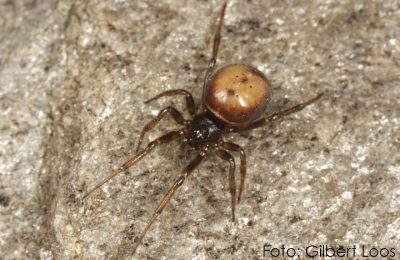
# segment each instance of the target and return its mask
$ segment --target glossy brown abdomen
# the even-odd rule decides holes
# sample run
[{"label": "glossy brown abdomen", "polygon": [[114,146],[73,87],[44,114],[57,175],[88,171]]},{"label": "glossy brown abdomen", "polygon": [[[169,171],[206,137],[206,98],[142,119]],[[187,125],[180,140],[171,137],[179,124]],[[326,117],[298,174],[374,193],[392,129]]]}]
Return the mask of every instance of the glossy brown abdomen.
[{"label": "glossy brown abdomen", "polygon": [[264,74],[254,67],[244,64],[233,64],[222,68],[213,75],[207,84],[203,102],[208,110],[221,120],[231,125],[240,125],[248,123],[258,118],[264,111],[268,103],[271,92],[270,86],[267,79]]}]

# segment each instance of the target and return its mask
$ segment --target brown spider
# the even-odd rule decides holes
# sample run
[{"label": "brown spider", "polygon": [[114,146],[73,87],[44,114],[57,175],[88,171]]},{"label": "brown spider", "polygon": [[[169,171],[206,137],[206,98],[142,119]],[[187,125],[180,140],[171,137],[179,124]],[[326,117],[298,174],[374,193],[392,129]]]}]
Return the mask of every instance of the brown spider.
[{"label": "brown spider", "polygon": [[[169,106],[164,109],[142,129],[138,142],[136,154],[85,194],[84,199],[116,175],[126,170],[148,154],[159,145],[168,143],[179,138],[186,144],[192,146],[199,154],[184,168],[180,176],[164,196],[140,236],[134,251],[140,244],[153,223],[161,213],[177,190],[195,168],[199,165],[203,158],[212,152],[229,163],[229,185],[231,197],[232,221],[235,221],[236,189],[235,176],[235,163],[234,158],[228,151],[240,152],[240,185],[237,200],[239,204],[243,191],[246,173],[246,156],[244,151],[239,145],[224,141],[222,137],[226,133],[239,132],[260,127],[283,117],[301,110],[305,107],[318,100],[322,94],[295,106],[260,119],[258,119],[265,110],[270,98],[271,90],[267,79],[261,71],[249,65],[243,64],[235,64],[226,66],[213,73],[219,48],[224,15],[227,3],[225,2],[222,7],[216,32],[214,38],[212,54],[204,79],[202,103],[202,111],[198,113],[192,96],[188,91],[181,89],[165,91],[145,102],[146,104],[163,96],[183,95],[186,99],[187,108],[193,119],[189,120],[184,119],[181,113],[173,107]],[[159,121],[167,114],[171,114],[176,123],[183,125],[182,129],[170,132],[149,143],[145,149],[138,151],[143,140],[145,133],[154,128]]]}]

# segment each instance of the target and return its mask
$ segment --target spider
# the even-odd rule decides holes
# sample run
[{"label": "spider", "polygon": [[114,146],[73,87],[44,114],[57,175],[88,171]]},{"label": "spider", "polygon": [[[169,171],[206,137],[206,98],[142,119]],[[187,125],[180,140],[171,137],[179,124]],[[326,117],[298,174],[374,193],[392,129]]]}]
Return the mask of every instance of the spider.
[{"label": "spider", "polygon": [[[246,153],[238,144],[224,141],[223,135],[230,133],[245,131],[263,126],[291,114],[299,111],[318,100],[323,95],[320,94],[309,100],[287,109],[272,114],[260,119],[261,115],[266,108],[271,96],[271,86],[263,73],[254,67],[246,64],[234,64],[225,66],[214,72],[220,41],[227,1],[222,6],[213,43],[212,56],[210,60],[204,77],[202,103],[201,112],[197,112],[193,97],[189,92],[183,89],[169,90],[161,93],[146,101],[145,104],[166,96],[176,96],[181,95],[185,97],[187,109],[192,119],[186,120],[178,110],[171,106],[165,108],[142,129],[137,144],[136,154],[86,193],[83,198],[87,197],[116,175],[126,170],[151,152],[158,146],[179,139],[197,151],[197,155],[183,170],[172,186],[164,196],[143,230],[134,248],[134,253],[154,222],[168,204],[172,197],[193,171],[207,155],[214,153],[223,160],[229,163],[229,188],[231,196],[231,207],[232,221],[235,222],[235,210],[236,202],[240,202],[245,182],[246,172]],[[170,132],[150,142],[145,149],[140,150],[140,146],[146,133],[155,127],[167,114],[171,115],[177,124],[182,125],[181,129]],[[228,151],[240,153],[240,183],[238,196],[235,179],[235,159]]]}]

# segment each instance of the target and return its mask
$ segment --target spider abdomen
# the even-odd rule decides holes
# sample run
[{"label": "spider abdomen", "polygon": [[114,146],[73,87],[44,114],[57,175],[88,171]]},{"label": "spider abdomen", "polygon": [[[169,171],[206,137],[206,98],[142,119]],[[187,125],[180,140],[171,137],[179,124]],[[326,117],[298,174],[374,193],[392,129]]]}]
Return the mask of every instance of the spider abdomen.
[{"label": "spider abdomen", "polygon": [[207,84],[204,99],[205,107],[215,116],[226,123],[232,125],[239,125],[251,122],[258,118],[264,111],[269,101],[271,89],[267,79],[262,72],[251,66],[244,64],[233,64],[222,68],[213,75]]}]

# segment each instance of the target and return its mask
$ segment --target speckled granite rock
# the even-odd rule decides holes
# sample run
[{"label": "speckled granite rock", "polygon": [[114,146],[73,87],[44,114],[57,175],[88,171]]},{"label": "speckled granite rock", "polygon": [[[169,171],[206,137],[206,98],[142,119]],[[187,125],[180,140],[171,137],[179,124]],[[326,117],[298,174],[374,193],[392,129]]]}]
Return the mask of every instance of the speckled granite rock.
[{"label": "speckled granite rock", "polygon": [[[324,92],[324,98],[314,105],[271,126],[226,138],[243,146],[248,156],[248,176],[243,199],[237,210],[237,223],[230,222],[230,196],[227,183],[227,165],[213,155],[202,164],[180,190],[132,257],[133,245],[160,199],[193,155],[175,143],[161,148],[126,173],[117,177],[86,200],[80,200],[85,191],[132,155],[141,126],[165,106],[173,103],[182,110],[185,103],[180,99],[166,98],[145,106],[143,101],[164,90],[184,87],[200,100],[202,80],[210,55],[213,30],[222,1],[58,1],[0,1],[0,251],[2,259],[102,259],[117,258],[158,259],[263,259],[263,246],[304,248],[309,245],[356,246],[358,255],[362,246],[395,249],[396,257],[400,255],[400,135],[399,127],[400,67],[400,3],[396,1],[304,1],[229,1],[218,65],[245,61],[252,64],[268,75],[274,91],[268,114]],[[146,137],[148,141],[175,127],[172,120],[166,120]]]}]

